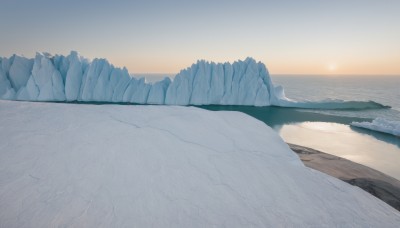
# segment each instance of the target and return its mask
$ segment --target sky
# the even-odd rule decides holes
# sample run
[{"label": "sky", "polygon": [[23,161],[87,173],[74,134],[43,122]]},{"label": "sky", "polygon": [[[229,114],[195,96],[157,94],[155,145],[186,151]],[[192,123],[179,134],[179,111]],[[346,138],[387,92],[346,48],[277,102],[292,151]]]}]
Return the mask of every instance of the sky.
[{"label": "sky", "polygon": [[271,74],[327,74],[400,75],[400,0],[296,0],[264,1],[252,0],[243,1],[209,0],[195,1],[171,0],[167,1],[135,0],[106,1],[100,0],[0,0],[0,56],[7,57],[15,53],[32,58],[36,52],[48,52],[54,54],[67,54],[72,50],[78,51],[81,55],[91,59],[98,57],[107,59],[114,65],[120,67],[126,66],[131,73],[176,73],[200,59],[218,62],[233,61],[250,57],[265,63]]}]

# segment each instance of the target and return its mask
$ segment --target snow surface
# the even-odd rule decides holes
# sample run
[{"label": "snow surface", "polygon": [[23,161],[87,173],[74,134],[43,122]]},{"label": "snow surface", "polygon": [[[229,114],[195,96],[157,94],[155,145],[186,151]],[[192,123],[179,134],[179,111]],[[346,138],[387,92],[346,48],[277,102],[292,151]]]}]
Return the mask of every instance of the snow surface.
[{"label": "snow surface", "polygon": [[153,84],[146,83],[144,78],[139,79],[130,76],[126,68],[117,68],[104,59],[95,59],[91,61],[79,56],[77,52],[72,51],[68,56],[57,55],[53,56],[47,53],[37,53],[33,60],[15,55],[9,58],[0,58],[0,99],[13,100],[42,101],[70,101],[127,102],[145,104],[194,105],[214,104],[219,105],[238,105],[267,106],[272,105],[288,107],[327,109],[348,109],[383,108],[383,105],[369,101],[359,101],[325,100],[320,102],[302,101],[297,101],[286,98],[282,87],[273,85],[267,69],[264,64],[251,58],[233,63],[215,63],[202,60],[177,74],[172,82],[169,78]]},{"label": "snow surface", "polygon": [[377,118],[370,122],[352,122],[351,125],[357,127],[368,129],[370,130],[382,132],[390,134],[397,136],[400,136],[400,121],[397,121],[387,120],[383,118]]},{"label": "snow surface", "polygon": [[[158,106],[86,105],[4,101],[0,101],[0,227],[211,227],[396,227],[400,225],[400,213],[378,199],[358,188],[314,170],[305,167],[297,157],[274,131],[262,122],[239,112],[212,112],[192,107]],[[57,96],[56,91],[45,95]],[[85,86],[93,87],[89,81]]]}]

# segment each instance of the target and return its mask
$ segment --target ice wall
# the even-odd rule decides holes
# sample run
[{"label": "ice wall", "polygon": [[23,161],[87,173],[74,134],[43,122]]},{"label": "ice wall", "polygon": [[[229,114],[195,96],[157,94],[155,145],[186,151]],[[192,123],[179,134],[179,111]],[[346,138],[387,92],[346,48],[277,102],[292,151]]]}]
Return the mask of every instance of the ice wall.
[{"label": "ice wall", "polygon": [[73,51],[68,56],[52,55],[45,53],[37,53],[33,60],[15,55],[9,58],[0,58],[0,99],[42,101],[90,101],[113,102],[128,102],[144,104],[193,105],[211,104],[232,105],[243,105],[266,106],[273,104],[277,100],[274,88],[265,65],[250,58],[232,63],[215,63],[202,60],[183,70],[177,75],[173,81],[167,78],[154,84],[146,83],[144,79],[138,79],[130,76],[126,68],[117,68],[104,59],[96,59],[90,61],[78,55],[78,53]]},{"label": "ice wall", "polygon": [[91,61],[82,57],[77,52],[73,51],[67,56],[57,55],[53,56],[47,53],[37,53],[35,59],[30,59],[15,55],[9,58],[0,58],[0,99],[36,101],[49,101],[126,102],[144,104],[191,105],[206,105],[210,104],[223,105],[274,106],[316,109],[377,109],[390,107],[371,101],[353,101],[333,100],[329,99],[320,101],[297,101],[286,98],[283,88],[279,86],[274,86],[265,65],[250,58],[232,63],[215,63],[202,60],[179,72],[172,82],[169,78],[155,83],[147,83],[144,78],[131,77],[126,68],[116,68],[105,59],[95,59]]}]

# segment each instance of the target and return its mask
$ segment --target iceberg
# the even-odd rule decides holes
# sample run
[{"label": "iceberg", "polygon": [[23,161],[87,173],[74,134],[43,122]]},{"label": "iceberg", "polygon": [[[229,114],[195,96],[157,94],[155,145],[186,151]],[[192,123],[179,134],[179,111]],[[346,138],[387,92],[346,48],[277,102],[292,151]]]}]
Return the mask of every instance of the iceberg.
[{"label": "iceberg", "polygon": [[[223,227],[398,227],[400,223],[400,213],[382,201],[359,188],[304,166],[299,158],[273,130],[262,122],[240,112],[213,112],[194,107],[140,105],[96,105],[0,101],[0,227],[9,227]],[[154,102],[161,98],[154,93]]]},{"label": "iceberg", "polygon": [[357,127],[363,128],[371,130],[385,133],[394,135],[400,137],[400,121],[386,120],[388,119],[380,118],[379,117],[370,122],[352,122],[351,125]]},{"label": "iceberg", "polygon": [[265,65],[250,58],[232,63],[215,63],[202,60],[177,74],[173,81],[168,78],[156,83],[146,83],[144,79],[138,79],[130,76],[126,68],[116,68],[105,59],[95,59],[91,61],[82,57],[77,52],[73,51],[67,56],[52,56],[47,53],[37,53],[34,59],[16,56],[0,59],[0,99],[35,101],[74,101],[127,102],[143,104],[192,105],[217,104],[222,105],[249,105],[262,106],[271,105],[274,98],[273,90],[274,88]]},{"label": "iceberg", "polygon": [[0,99],[13,100],[40,101],[64,101],[71,102],[75,101],[92,102],[123,102],[143,104],[190,105],[225,105],[274,106],[316,109],[359,109],[384,108],[388,107],[372,101],[356,101],[326,100],[318,102],[291,100],[285,96],[283,87],[273,85],[270,75],[265,65],[250,58],[232,63],[217,63],[201,60],[189,67],[179,72],[172,81],[168,78],[156,83],[148,83],[142,78],[131,77],[126,68],[116,68],[105,59],[95,59],[91,61],[81,56],[73,50],[68,56],[57,55],[53,56],[47,53],[37,53],[35,59],[30,59],[15,55],[9,58],[0,58]]}]

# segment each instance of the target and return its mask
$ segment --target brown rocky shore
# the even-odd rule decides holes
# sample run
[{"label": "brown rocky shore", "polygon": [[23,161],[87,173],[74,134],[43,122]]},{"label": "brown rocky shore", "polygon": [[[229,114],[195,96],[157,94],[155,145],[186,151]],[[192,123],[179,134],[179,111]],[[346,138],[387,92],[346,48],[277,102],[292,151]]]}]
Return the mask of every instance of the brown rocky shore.
[{"label": "brown rocky shore", "polygon": [[292,144],[288,144],[293,151],[297,153],[304,164],[308,167],[319,171],[342,180],[352,185],[359,187],[385,202],[400,211],[400,181],[376,170],[360,164],[342,158],[309,148]]}]

